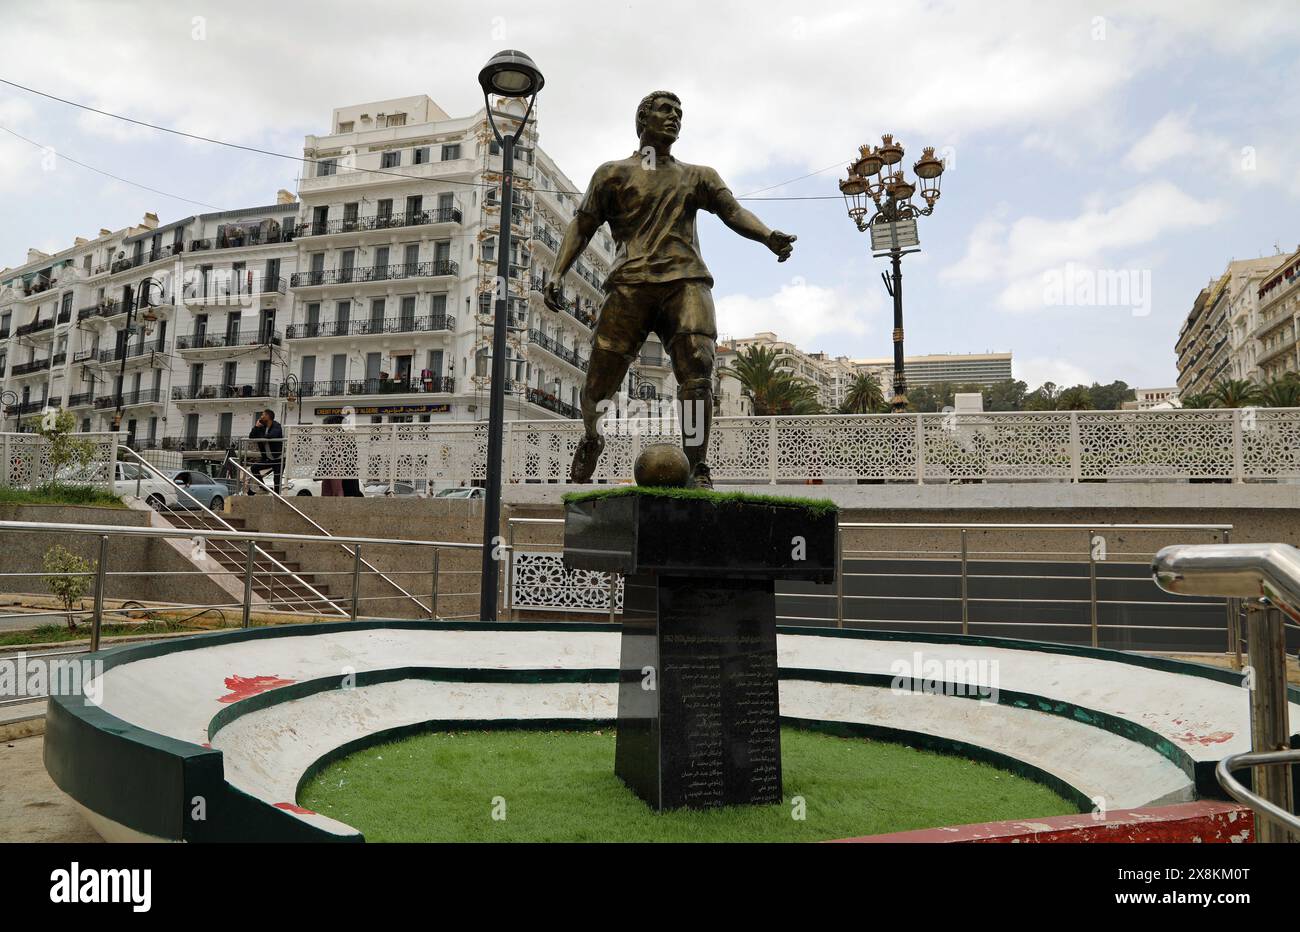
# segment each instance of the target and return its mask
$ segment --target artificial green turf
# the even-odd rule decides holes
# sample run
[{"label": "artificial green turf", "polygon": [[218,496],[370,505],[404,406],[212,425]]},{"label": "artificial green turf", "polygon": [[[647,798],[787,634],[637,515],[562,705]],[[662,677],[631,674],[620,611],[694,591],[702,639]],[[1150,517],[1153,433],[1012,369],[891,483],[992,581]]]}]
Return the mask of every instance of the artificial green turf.
[{"label": "artificial green turf", "polygon": [[[299,804],[359,829],[369,841],[812,841],[964,823],[1070,814],[1079,810],[1048,788],[985,764],[890,743],[782,728],[783,804],[655,814],[614,776],[614,730],[568,732],[525,731],[434,732],[367,749],[330,764],[301,789]],[[805,819],[794,819],[794,796],[804,799]]]},{"label": "artificial green turf", "polygon": [[718,504],[745,503],[803,508],[817,516],[838,511],[835,503],[828,499],[754,494],[734,491],[722,492],[706,489],[628,485],[620,485],[588,491],[565,493],[561,499],[566,503],[577,503],[599,499],[636,495],[667,498],[705,500]]}]

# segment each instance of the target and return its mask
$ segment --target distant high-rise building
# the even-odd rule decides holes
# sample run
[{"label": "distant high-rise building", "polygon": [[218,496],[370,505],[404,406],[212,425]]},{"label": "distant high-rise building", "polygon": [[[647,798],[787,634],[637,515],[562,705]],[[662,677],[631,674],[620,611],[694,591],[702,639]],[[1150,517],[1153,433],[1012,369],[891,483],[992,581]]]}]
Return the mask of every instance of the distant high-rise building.
[{"label": "distant high-rise building", "polygon": [[[1012,353],[941,354],[910,356],[904,357],[904,373],[909,387],[941,383],[970,384],[985,386],[1012,379]],[[857,360],[852,363],[856,368],[874,373],[883,386],[892,386],[893,357]]]}]

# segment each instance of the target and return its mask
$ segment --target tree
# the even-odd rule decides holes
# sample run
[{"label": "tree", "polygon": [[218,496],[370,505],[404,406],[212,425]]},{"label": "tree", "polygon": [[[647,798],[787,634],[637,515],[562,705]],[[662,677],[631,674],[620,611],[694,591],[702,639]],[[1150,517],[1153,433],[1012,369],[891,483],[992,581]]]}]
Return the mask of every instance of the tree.
[{"label": "tree", "polygon": [[1093,408],[1093,403],[1090,391],[1082,385],[1078,385],[1065,390],[1056,398],[1056,409],[1066,411],[1089,410]]},{"label": "tree", "polygon": [[1258,385],[1251,381],[1239,379],[1224,379],[1214,385],[1210,390],[1209,394],[1215,406],[1226,408],[1239,408],[1259,404],[1262,400],[1262,394]]},{"label": "tree", "polygon": [[1180,402],[1184,409],[1203,409],[1210,408],[1215,406],[1215,399],[1208,393],[1203,392],[1199,393],[1191,393],[1181,396]]},{"label": "tree", "polygon": [[909,409],[916,412],[938,412],[942,406],[941,399],[936,392],[934,386],[926,385],[919,385],[908,390]]},{"label": "tree", "polygon": [[65,471],[72,467],[83,469],[93,460],[95,445],[90,441],[79,438],[75,435],[76,419],[72,413],[63,409],[48,409],[42,414],[27,419],[27,426],[47,441],[48,447],[45,454],[51,466],[51,475],[47,485],[57,485],[66,475]]},{"label": "tree", "polygon": [[843,402],[840,407],[840,413],[851,414],[875,413],[887,409],[888,405],[879,382],[872,374],[860,373],[853,378],[848,388]]},{"label": "tree", "polygon": [[1287,373],[1284,377],[1272,380],[1263,386],[1260,391],[1260,399],[1262,404],[1268,407],[1300,407],[1300,376],[1296,373]]},{"label": "tree", "polygon": [[97,569],[97,565],[67,550],[58,544],[45,551],[43,565],[46,572],[45,583],[64,608],[68,630],[75,631],[76,625],[74,611],[90,585],[90,573]]},{"label": "tree", "polygon": [[1123,402],[1135,400],[1136,392],[1121,380],[1116,380],[1108,385],[1104,385],[1094,382],[1088,390],[1092,408],[1099,410],[1119,410]]},{"label": "tree", "polygon": [[781,352],[759,345],[753,345],[739,352],[734,364],[720,370],[734,377],[740,382],[745,395],[751,399],[755,416],[822,413],[816,386],[794,376],[780,367]]},{"label": "tree", "polygon": [[1028,390],[1025,382],[1011,379],[993,383],[984,390],[985,404],[986,410],[993,411],[1015,411],[1023,408]]},{"label": "tree", "polygon": [[1044,383],[1038,388],[1028,394],[1025,399],[1025,410],[1046,411],[1056,409],[1059,390],[1055,383],[1049,381]]}]

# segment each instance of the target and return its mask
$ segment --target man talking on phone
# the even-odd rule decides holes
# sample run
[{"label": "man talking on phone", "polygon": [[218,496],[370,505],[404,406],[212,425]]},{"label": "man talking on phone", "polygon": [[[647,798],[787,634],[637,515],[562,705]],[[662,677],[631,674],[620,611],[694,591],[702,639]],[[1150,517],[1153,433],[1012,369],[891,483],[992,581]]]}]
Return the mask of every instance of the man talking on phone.
[{"label": "man talking on phone", "polygon": [[[250,439],[258,440],[257,445],[261,458],[250,466],[250,473],[265,485],[264,477],[267,471],[272,471],[275,493],[279,493],[281,488],[283,431],[281,425],[276,421],[274,413],[271,409],[265,409],[259,414],[254,426],[249,435]],[[248,494],[257,494],[251,487]]]}]

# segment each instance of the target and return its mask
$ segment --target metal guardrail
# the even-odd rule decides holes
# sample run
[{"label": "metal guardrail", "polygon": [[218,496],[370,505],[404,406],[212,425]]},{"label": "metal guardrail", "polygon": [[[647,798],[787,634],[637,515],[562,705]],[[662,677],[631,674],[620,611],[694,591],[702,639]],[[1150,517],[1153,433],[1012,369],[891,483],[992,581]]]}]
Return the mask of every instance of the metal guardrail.
[{"label": "metal guardrail", "polygon": [[[1091,646],[1102,646],[1102,633],[1121,626],[1103,624],[1102,610],[1112,608],[1138,609],[1150,604],[1150,600],[1101,598],[1098,584],[1118,579],[1101,575],[1099,568],[1108,563],[1123,563],[1137,570],[1151,560],[1151,550],[1131,553],[1102,548],[1119,532],[1209,535],[1227,541],[1233,527],[1225,524],[1081,524],[897,522],[839,522],[836,544],[836,581],[827,593],[789,592],[786,596],[827,607],[785,622],[843,627],[863,622],[891,629],[906,628],[904,623],[861,618],[849,611],[853,606],[882,601],[891,604],[960,604],[960,634],[972,634],[972,625],[987,627],[991,622],[972,621],[972,608],[990,604],[1047,605],[1056,608],[1086,605],[1086,620]],[[856,549],[852,544],[855,533],[885,531],[889,537],[905,531],[936,532],[924,551],[928,560],[937,556],[955,563],[955,572],[917,574],[891,567],[887,574],[891,581],[912,577],[922,582],[956,579],[957,595],[930,593],[918,596],[857,594],[847,591],[846,582],[874,579],[880,574],[848,568],[854,561],[917,559],[921,549]],[[555,602],[551,605],[534,601],[526,580],[517,579],[516,560],[538,559],[530,551],[558,550],[560,544],[516,544],[516,527],[564,525],[560,518],[510,518],[507,522],[507,541],[512,553],[512,572],[508,574],[506,603],[509,609],[594,613],[610,612],[611,621],[615,616],[612,600],[593,605],[556,584],[556,575],[566,575],[556,566],[539,573],[539,591]],[[1037,572],[998,572],[993,575],[979,572],[979,561],[1019,556],[1040,562],[1055,555],[1087,567],[1087,597],[1050,599],[971,594],[971,582],[1018,581],[1033,585],[1063,578]],[[1075,538],[1076,544],[1061,544],[1069,550],[1031,553],[973,550],[970,535],[984,531],[1046,532]],[[1234,644],[1236,607],[1229,601],[1225,619],[1229,651]],[[949,624],[940,618],[915,620],[925,624]],[[608,580],[610,599],[617,590],[617,579]],[[1035,632],[1030,636],[1042,640],[1054,640]],[[1067,578],[1075,585],[1083,580],[1077,576]],[[582,589],[589,595],[594,591],[589,584]]]},{"label": "metal guardrail", "polygon": [[[1295,818],[1291,764],[1300,761],[1300,750],[1291,750],[1284,613],[1300,624],[1300,550],[1284,544],[1177,545],[1160,550],[1152,562],[1152,577],[1163,590],[1184,595],[1216,595],[1245,599],[1250,696],[1252,752],[1225,757],[1216,768],[1216,779],[1232,797],[1250,806],[1257,815],[1257,838],[1263,842],[1300,842],[1300,819]],[[1233,770],[1252,766],[1252,789],[1248,790],[1231,775]]]},{"label": "metal guardrail", "polygon": [[[234,458],[230,457],[225,461],[241,474],[242,488],[246,491],[254,485],[287,507],[316,530],[324,537],[333,539],[335,535],[307,515],[289,499],[257,477]],[[339,545],[351,556],[394,588],[408,600],[424,611],[424,607],[416,597],[365,559],[360,558],[359,548],[353,549],[340,541]]]},{"label": "metal guardrail", "polygon": [[[185,491],[182,487],[153,464],[128,447],[121,447],[122,452],[134,459],[137,464],[176,488],[179,501],[190,500],[201,510],[229,531],[235,530],[228,522]],[[251,572],[255,554],[259,553],[279,570],[288,575],[324,604],[329,605],[339,614],[345,614],[341,607],[291,571],[281,562],[250,541],[248,557],[249,574]],[[107,558],[107,536],[102,536],[101,541],[101,567]],[[193,537],[193,529],[189,529]]]},{"label": "metal guardrail", "polygon": [[[98,565],[88,573],[64,574],[90,576],[94,581],[91,597],[94,608],[74,610],[73,615],[90,615],[89,652],[99,650],[105,616],[143,611],[148,613],[197,611],[201,613],[230,609],[240,612],[242,628],[250,627],[252,611],[284,613],[273,605],[255,605],[253,594],[254,555],[262,550],[261,544],[280,543],[346,545],[354,558],[349,570],[312,575],[340,575],[351,579],[348,610],[341,614],[350,620],[358,619],[364,601],[391,601],[395,596],[362,597],[359,586],[367,563],[362,556],[362,546],[398,546],[430,549],[430,570],[409,571],[420,576],[428,573],[432,584],[427,609],[412,596],[431,619],[463,617],[439,613],[439,598],[473,595],[477,605],[477,592],[443,592],[440,579],[449,575],[478,575],[478,570],[444,570],[440,556],[447,550],[480,551],[482,543],[341,536],[323,537],[305,534],[168,527],[147,527],[25,521],[0,521],[0,534],[26,533],[55,534],[65,537],[81,535],[98,538]],[[128,538],[221,540],[246,544],[247,558],[240,571],[182,571],[167,573],[151,569],[109,571],[109,541]],[[157,603],[111,609],[106,606],[106,580],[111,577],[154,577],[162,575],[239,577],[244,587],[241,601],[221,604]],[[11,613],[0,618],[44,617],[67,614],[61,609],[45,609],[28,613]],[[0,578],[42,578],[53,574],[38,571],[34,572],[0,573]],[[0,700],[1,705],[24,700]],[[281,568],[279,575],[294,575]],[[302,611],[289,611],[290,615],[301,615]]]}]

